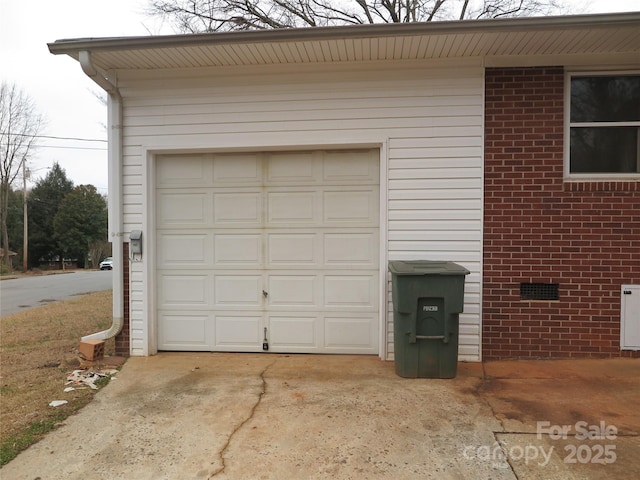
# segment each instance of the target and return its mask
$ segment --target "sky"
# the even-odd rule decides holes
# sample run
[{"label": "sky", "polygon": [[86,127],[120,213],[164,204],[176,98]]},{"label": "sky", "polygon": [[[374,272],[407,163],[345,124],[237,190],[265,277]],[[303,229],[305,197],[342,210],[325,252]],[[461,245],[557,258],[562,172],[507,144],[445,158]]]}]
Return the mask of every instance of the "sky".
[{"label": "sky", "polygon": [[58,162],[75,185],[92,184],[103,194],[107,194],[108,180],[106,131],[107,115],[106,105],[98,97],[107,97],[100,88],[83,73],[78,62],[65,55],[52,55],[46,45],[59,39],[116,36],[134,36],[173,32],[160,30],[154,26],[154,21],[142,15],[146,0],[0,0],[0,80],[14,83],[32,98],[38,111],[45,117],[47,123],[41,133],[46,136],[103,140],[99,142],[44,138],[40,139],[38,148],[29,166],[32,173],[31,184],[44,177],[54,162]]},{"label": "sky", "polygon": [[[144,15],[147,0],[0,0],[0,80],[15,84],[32,98],[38,111],[45,117],[47,123],[41,134],[50,138],[40,138],[38,149],[28,165],[32,173],[30,185],[45,177],[49,168],[56,162],[66,171],[67,176],[75,185],[92,184],[103,194],[107,194],[107,116],[106,105],[98,99],[105,94],[84,74],[76,61],[65,55],[51,55],[46,44],[60,39],[151,35],[173,33],[170,27]],[[573,13],[597,13],[631,11],[640,11],[640,0],[565,0]]]}]

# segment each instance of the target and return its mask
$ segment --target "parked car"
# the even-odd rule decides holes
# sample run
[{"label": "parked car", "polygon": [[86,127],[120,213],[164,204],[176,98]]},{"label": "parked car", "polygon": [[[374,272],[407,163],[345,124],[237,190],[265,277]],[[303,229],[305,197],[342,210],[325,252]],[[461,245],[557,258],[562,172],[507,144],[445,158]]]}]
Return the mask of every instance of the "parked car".
[{"label": "parked car", "polygon": [[112,257],[106,257],[99,265],[100,270],[112,270],[113,266],[113,261]]}]

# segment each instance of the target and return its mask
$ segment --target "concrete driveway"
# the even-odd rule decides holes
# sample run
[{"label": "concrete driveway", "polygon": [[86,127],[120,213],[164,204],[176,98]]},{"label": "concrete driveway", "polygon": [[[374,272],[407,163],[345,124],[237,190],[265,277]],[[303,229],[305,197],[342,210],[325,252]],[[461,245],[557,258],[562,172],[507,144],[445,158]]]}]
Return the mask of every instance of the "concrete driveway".
[{"label": "concrete driveway", "polygon": [[[187,479],[210,478],[245,479],[368,479],[527,479],[640,478],[639,454],[640,450],[640,360],[616,360],[460,363],[456,379],[403,379],[394,374],[394,364],[370,357],[261,354],[165,353],[153,357],[129,359],[115,380],[101,391],[89,406],[3,468],[0,475],[8,479]],[[583,432],[604,429],[583,440]]]}]

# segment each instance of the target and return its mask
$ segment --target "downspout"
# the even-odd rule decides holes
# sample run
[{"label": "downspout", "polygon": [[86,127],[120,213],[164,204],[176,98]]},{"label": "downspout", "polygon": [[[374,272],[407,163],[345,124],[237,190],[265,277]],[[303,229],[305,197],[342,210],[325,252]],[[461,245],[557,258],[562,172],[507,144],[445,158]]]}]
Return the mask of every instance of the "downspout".
[{"label": "downspout", "polygon": [[122,154],[122,98],[115,82],[93,65],[90,51],[80,50],[78,59],[84,73],[108,93],[108,183],[109,187],[108,204],[109,208],[108,221],[109,238],[112,244],[113,268],[114,273],[112,282],[113,294],[113,314],[112,325],[107,329],[82,337],[82,340],[94,339],[101,340],[106,340],[114,337],[121,332],[124,322],[124,296],[122,271],[123,273],[123,262],[121,188]]}]

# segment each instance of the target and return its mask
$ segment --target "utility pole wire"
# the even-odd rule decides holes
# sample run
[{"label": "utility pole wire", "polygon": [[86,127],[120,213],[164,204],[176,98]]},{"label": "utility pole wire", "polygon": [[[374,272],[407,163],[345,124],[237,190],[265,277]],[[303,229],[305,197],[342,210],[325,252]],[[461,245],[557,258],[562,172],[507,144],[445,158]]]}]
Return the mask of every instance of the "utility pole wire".
[{"label": "utility pole wire", "polygon": [[[101,147],[86,147],[68,146],[42,145],[38,145],[38,148],[46,148],[59,149],[82,150],[107,151],[107,148]],[[6,146],[6,144],[1,144],[0,142],[0,146]]]},{"label": "utility pole wire", "polygon": [[[97,142],[102,142],[106,143],[109,141],[105,139],[94,139],[75,137],[50,136],[47,135],[36,135],[31,137],[36,138],[50,139],[59,140],[71,140],[76,141]],[[18,133],[12,133],[12,135],[17,136],[29,136],[29,135]]]}]

